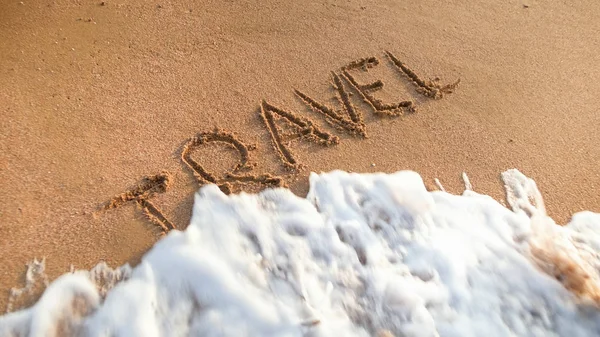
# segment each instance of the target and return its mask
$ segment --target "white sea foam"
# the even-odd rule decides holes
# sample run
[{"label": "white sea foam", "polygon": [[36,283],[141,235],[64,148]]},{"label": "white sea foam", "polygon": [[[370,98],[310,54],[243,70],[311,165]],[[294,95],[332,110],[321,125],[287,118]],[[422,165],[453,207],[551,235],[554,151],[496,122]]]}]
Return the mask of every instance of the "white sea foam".
[{"label": "white sea foam", "polygon": [[[585,212],[576,214],[568,225],[561,228],[546,216],[536,184],[514,169],[503,174],[511,211],[489,197],[467,190],[462,196],[427,191],[418,173],[404,171],[393,174],[351,174],[339,171],[311,175],[309,196],[300,199],[285,189],[268,190],[256,195],[223,195],[216,186],[206,186],[197,193],[191,223],[185,231],[174,231],[157,243],[136,268],[112,270],[102,265],[90,272],[77,271],[53,281],[34,307],[0,317],[0,336],[59,336],[67,334],[86,336],[374,336],[600,336],[600,312],[597,303],[600,239],[600,214]],[[465,174],[465,184],[471,186]]]}]

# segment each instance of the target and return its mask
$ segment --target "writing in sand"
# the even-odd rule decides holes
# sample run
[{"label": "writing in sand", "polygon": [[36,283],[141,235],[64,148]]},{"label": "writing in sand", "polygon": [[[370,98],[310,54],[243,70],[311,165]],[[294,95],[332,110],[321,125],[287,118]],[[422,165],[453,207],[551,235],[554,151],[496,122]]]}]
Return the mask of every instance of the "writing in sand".
[{"label": "writing in sand", "polygon": [[[236,187],[239,191],[249,184],[257,184],[262,187],[286,187],[286,178],[267,173],[259,174],[254,173],[255,164],[250,153],[257,148],[239,138],[234,132],[217,128],[210,131],[203,131],[188,140],[181,151],[181,161],[190,170],[200,185],[215,184],[226,194],[232,193]],[[350,62],[335,71],[331,71],[331,85],[335,93],[336,106],[331,106],[321,102],[303,91],[294,88],[294,93],[313,113],[322,115],[327,123],[337,132],[344,132],[356,137],[363,138],[368,137],[367,131],[362,112],[352,103],[351,96],[356,92],[377,117],[396,117],[417,112],[414,100],[404,100],[396,102],[383,102],[374,95],[385,87],[383,81],[379,80],[369,83],[360,83],[355,76],[357,71],[367,72],[371,69],[380,65],[380,61],[375,55]],[[300,116],[296,113],[271,104],[266,99],[260,103],[260,117],[266,130],[270,135],[272,150],[276,153],[285,169],[292,175],[306,168],[296,157],[290,148],[293,141],[309,141],[327,147],[339,144],[339,137],[327,131],[311,119]],[[144,177],[136,187],[114,197],[102,207],[103,210],[114,209],[131,202],[137,204],[148,219],[160,229],[163,235],[176,227],[150,199],[156,194],[168,191],[172,176],[167,170],[153,176]],[[385,51],[384,55],[403,81],[407,81],[415,87],[417,93],[429,99],[437,100],[454,91],[460,82],[460,78],[451,84],[441,84],[439,78],[424,80],[389,51]],[[220,176],[215,175],[192,157],[193,153],[204,145],[213,142],[220,143],[235,150],[240,158],[235,166]]]}]

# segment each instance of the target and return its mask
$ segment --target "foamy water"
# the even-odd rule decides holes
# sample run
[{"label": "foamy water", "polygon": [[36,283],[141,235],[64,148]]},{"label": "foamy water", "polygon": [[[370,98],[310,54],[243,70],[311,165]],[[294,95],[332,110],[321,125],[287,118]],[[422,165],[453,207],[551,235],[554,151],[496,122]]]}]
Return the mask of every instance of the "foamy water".
[{"label": "foamy water", "polygon": [[135,269],[124,267],[113,270],[102,264],[91,271],[70,272],[51,283],[38,303],[29,309],[0,316],[0,336],[336,336],[600,336],[600,292],[598,287],[600,236],[596,227],[600,226],[600,214],[585,212],[576,214],[568,225],[560,228],[545,213],[542,200],[534,182],[513,169],[504,173],[510,211],[489,197],[467,190],[462,196],[427,191],[418,174],[406,171],[393,174],[351,174],[339,171],[311,176],[309,196],[301,199],[285,189],[268,190],[256,195],[223,195],[216,186],[206,186],[197,193],[191,223],[185,231],[173,231],[153,247]]}]

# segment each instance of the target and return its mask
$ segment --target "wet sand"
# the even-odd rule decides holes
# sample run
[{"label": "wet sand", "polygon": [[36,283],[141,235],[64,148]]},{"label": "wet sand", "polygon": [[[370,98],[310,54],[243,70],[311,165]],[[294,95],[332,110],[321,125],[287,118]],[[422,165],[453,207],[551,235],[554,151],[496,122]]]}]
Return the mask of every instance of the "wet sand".
[{"label": "wet sand", "polygon": [[[182,149],[193,135],[219,128],[234,134],[246,144],[257,146],[249,155],[256,165],[249,173],[279,175],[297,194],[306,193],[308,172],[340,169],[358,172],[391,172],[407,168],[419,172],[433,190],[436,177],[450,193],[462,193],[461,172],[467,172],[475,190],[501,200],[504,192],[498,174],[514,167],[536,180],[545,198],[548,211],[557,222],[565,224],[572,213],[583,210],[600,211],[599,83],[600,73],[600,24],[596,18],[600,4],[592,0],[567,4],[536,1],[489,4],[485,1],[414,1],[373,3],[357,1],[266,1],[146,2],[137,0],[124,2],[7,2],[0,13],[0,179],[4,187],[0,196],[0,308],[4,308],[9,288],[22,285],[26,263],[36,257],[47,257],[47,272],[51,279],[69,270],[70,265],[88,269],[103,259],[113,266],[136,261],[157,239],[157,227],[147,220],[133,201],[115,209],[99,211],[111,198],[135,186],[144,177],[167,171],[172,175],[168,191],[153,196],[151,202],[178,228],[184,228],[190,216],[193,194],[199,186],[190,168],[181,161]],[[354,106],[363,116],[367,139],[331,126],[294,94],[294,88],[331,107],[338,107],[329,73],[363,57],[376,57],[380,63],[366,73],[358,71],[352,73],[361,84],[381,80],[385,87],[372,95],[386,103],[414,100],[417,112],[389,118],[378,116],[349,83],[345,83]],[[308,141],[293,141],[289,148],[304,170],[294,175],[286,171],[260,115],[261,101],[310,120],[322,131],[340,138],[338,145],[324,146]],[[385,56],[387,49],[424,79],[439,77],[444,84],[462,79],[455,92],[435,101],[421,95]],[[236,165],[239,156],[232,149],[212,142],[193,153],[195,160],[216,176]]]}]

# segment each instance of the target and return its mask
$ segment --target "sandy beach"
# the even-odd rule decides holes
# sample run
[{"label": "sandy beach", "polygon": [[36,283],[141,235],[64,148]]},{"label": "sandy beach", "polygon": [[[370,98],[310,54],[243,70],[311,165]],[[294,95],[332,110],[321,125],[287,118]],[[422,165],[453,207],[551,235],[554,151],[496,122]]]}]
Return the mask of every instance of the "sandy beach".
[{"label": "sandy beach", "polygon": [[[175,228],[185,229],[190,217],[194,192],[200,187],[190,167],[182,161],[182,152],[192,136],[218,128],[234,135],[248,148],[252,164],[244,174],[277,176],[296,193],[306,195],[308,173],[340,169],[357,172],[391,172],[408,169],[419,172],[432,190],[437,177],[449,193],[463,192],[462,172],[467,172],[475,190],[503,200],[500,172],[516,167],[539,184],[550,216],[563,225],[578,210],[600,211],[599,83],[600,73],[600,3],[596,1],[552,2],[521,0],[499,3],[483,1],[383,1],[376,3],[360,1],[187,1],[149,2],[131,1],[7,1],[0,12],[0,178],[0,308],[4,309],[10,288],[22,285],[27,261],[46,256],[47,275],[52,279],[68,271],[71,265],[86,270],[102,260],[113,266],[135,262],[159,237],[157,228],[132,201],[112,209],[101,209],[112,198],[136,186],[144,177],[169,172],[169,189],[152,197],[151,202]],[[413,100],[416,112],[393,117],[378,115],[347,80],[342,79],[354,108],[362,115],[367,139],[334,127],[302,101],[293,90],[340,110],[330,72],[342,75],[342,68],[354,61],[371,56],[379,62],[367,72],[355,68],[351,73],[362,85],[381,80],[384,87],[372,94],[386,104]],[[329,146],[305,139],[286,145],[303,169],[297,172],[286,170],[261,115],[261,101],[311,121],[318,130],[339,140]],[[195,161],[219,178],[239,162],[239,155],[231,148],[211,142],[190,154]],[[442,85],[461,79],[457,89],[440,99],[428,98],[389,60],[388,50],[424,80],[439,78]],[[233,186],[235,190],[255,191],[265,186]],[[289,122],[280,119],[277,125],[284,129]]]}]

